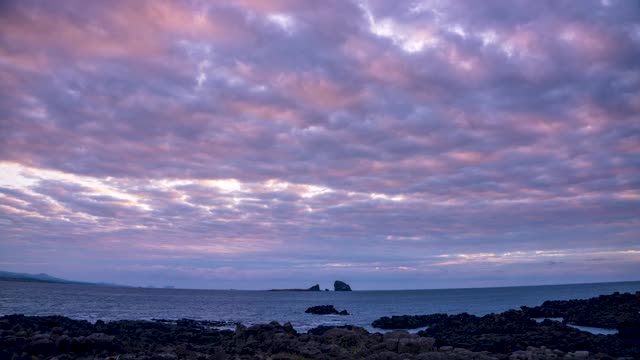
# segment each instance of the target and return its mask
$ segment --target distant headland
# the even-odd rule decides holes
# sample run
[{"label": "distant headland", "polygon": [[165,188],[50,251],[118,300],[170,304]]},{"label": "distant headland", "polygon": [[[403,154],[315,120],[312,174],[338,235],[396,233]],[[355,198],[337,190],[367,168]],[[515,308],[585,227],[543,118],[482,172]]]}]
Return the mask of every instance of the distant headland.
[{"label": "distant headland", "polygon": [[85,282],[69,280],[55,277],[49,275],[45,273],[34,274],[24,273],[18,273],[6,271],[0,271],[0,281],[25,282],[45,283],[66,284],[88,285],[109,286],[123,286],[109,283],[101,283]]}]

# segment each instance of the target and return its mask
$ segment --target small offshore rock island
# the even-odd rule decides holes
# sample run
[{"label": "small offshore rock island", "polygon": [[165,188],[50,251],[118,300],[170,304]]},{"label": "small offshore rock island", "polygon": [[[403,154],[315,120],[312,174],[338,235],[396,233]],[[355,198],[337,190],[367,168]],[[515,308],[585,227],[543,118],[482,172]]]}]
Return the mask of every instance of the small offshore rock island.
[{"label": "small offshore rock island", "polygon": [[339,311],[332,305],[321,305],[317,306],[313,306],[304,311],[307,313],[317,315],[349,315],[348,311],[346,310]]},{"label": "small offshore rock island", "polygon": [[338,280],[337,279],[334,283],[334,291],[352,291],[351,287],[346,283],[342,281]]},{"label": "small offshore rock island", "polygon": [[[316,284],[306,289],[293,288],[289,289],[271,289],[267,291],[293,291],[297,292],[304,291],[321,291],[320,284]],[[342,281],[338,280],[337,279],[334,283],[334,291],[338,292],[339,291],[352,291],[350,285]],[[325,289],[325,291],[330,291],[327,289]]]}]

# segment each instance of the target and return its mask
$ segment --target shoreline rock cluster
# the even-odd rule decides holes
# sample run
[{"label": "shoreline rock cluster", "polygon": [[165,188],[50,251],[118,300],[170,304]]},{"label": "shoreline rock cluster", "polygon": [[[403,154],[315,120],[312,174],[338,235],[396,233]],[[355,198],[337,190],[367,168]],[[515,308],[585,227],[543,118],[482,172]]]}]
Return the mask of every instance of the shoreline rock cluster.
[{"label": "shoreline rock cluster", "polygon": [[[490,314],[480,317],[464,313],[455,315],[441,314],[392,316],[379,318],[372,323],[373,327],[384,329],[408,329],[427,328],[417,333],[422,336],[431,336],[437,339],[436,346],[447,345],[466,348],[476,351],[507,351],[511,352],[531,346],[571,351],[584,350],[616,356],[628,356],[640,359],[640,291],[633,294],[623,294],[617,293],[584,300],[548,301],[535,308],[523,307],[519,310],[511,310],[498,314]],[[613,335],[597,335],[570,327],[567,323],[585,326],[617,328],[619,332]],[[539,323],[530,318],[535,317],[564,317],[564,322],[554,321],[547,319]]]},{"label": "shoreline rock cluster", "polygon": [[616,292],[610,295],[603,295],[588,299],[557,301],[545,301],[542,305],[534,307],[521,306],[521,309],[526,316],[534,318],[563,318],[563,323],[584,326],[613,329],[618,329],[620,337],[629,337],[640,336],[640,291],[633,294]]},{"label": "shoreline rock cluster", "polygon": [[[528,359],[640,359],[640,332],[635,331],[640,323],[628,311],[635,311],[639,294],[615,294],[583,301],[548,302],[538,307],[487,315],[480,317],[464,313],[455,315],[441,314],[387,317],[376,320],[373,325],[383,328],[428,326],[416,334],[411,334],[404,330],[396,330],[385,333],[370,333],[362,328],[350,325],[337,327],[320,326],[300,334],[288,323],[282,325],[276,322],[248,327],[236,323],[235,331],[218,328],[233,325],[227,322],[190,320],[126,320],[107,322],[99,320],[94,324],[61,316],[41,316],[8,315],[0,317],[0,360],[54,359],[58,360],[85,359],[292,359],[442,360],[449,359],[509,360]],[[590,324],[612,324],[612,318],[621,330],[617,335],[597,335],[578,330],[558,321],[546,320],[538,323],[529,317],[533,315],[561,314],[573,319],[588,319]],[[580,313],[589,312],[603,316],[600,320]],[[322,310],[332,310],[321,305]]]},{"label": "shoreline rock cluster", "polygon": [[438,347],[436,338],[411,334],[401,329],[383,334],[367,332],[364,328],[352,326],[331,327],[323,326],[312,329],[307,333],[300,334],[288,323],[282,325],[276,322],[248,327],[238,324],[235,331],[214,329],[195,320],[168,322],[129,320],[108,322],[98,321],[94,324],[80,320],[74,320],[60,316],[42,316],[7,315],[0,318],[0,359],[49,359],[53,360],[90,359],[120,360],[137,359],[213,359],[217,360],[230,359],[358,359],[381,360],[451,360],[474,359],[481,360],[558,358],[563,359],[612,359],[605,354],[593,354],[583,350],[570,352],[530,347],[508,353],[493,353],[443,345]]}]

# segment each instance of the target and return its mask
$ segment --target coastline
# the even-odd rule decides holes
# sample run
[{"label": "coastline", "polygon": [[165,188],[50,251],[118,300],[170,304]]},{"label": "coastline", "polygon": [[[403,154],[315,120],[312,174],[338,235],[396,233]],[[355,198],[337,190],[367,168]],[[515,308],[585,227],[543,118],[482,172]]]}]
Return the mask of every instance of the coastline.
[{"label": "coastline", "polygon": [[612,359],[608,354],[590,352],[586,350],[563,351],[558,349],[528,346],[520,350],[502,352],[476,351],[465,348],[438,344],[436,338],[421,336],[398,330],[382,334],[368,332],[361,328],[352,326],[330,327],[321,326],[306,333],[298,333],[287,323],[282,325],[276,322],[248,327],[238,324],[235,330],[220,330],[203,325],[197,321],[174,324],[165,322],[143,321],[139,320],[90,323],[58,316],[34,317],[11,315],[0,318],[1,337],[0,342],[4,349],[0,351],[0,359],[55,359],[59,360],[82,359],[246,359],[384,359],[394,360],[461,359],[495,360],[504,359],[536,359],[557,358]]},{"label": "coastline", "polygon": [[[640,292],[623,294],[616,293],[583,300],[548,301],[534,308],[527,307],[479,317],[464,313],[455,315],[427,315],[428,328],[412,335],[406,330],[395,330],[384,333],[370,332],[358,326],[320,326],[301,334],[289,323],[282,324],[274,322],[246,327],[239,323],[234,330],[220,328],[231,324],[212,321],[184,320],[123,320],[107,322],[99,320],[94,323],[60,316],[37,316],[7,315],[0,318],[0,359],[55,358],[59,360],[83,358],[122,359],[348,359],[356,358],[371,359],[531,359],[572,358],[593,359],[640,358],[640,316],[634,316],[640,303]],[[616,325],[620,333],[613,335],[597,335],[575,329],[562,322],[549,320],[537,322],[530,318],[535,315],[556,315],[560,312],[578,317],[581,313],[585,325],[612,324],[612,319],[620,320]],[[409,327],[399,322],[392,323],[389,317],[386,328]],[[416,318],[416,316],[396,317],[397,321]]]}]

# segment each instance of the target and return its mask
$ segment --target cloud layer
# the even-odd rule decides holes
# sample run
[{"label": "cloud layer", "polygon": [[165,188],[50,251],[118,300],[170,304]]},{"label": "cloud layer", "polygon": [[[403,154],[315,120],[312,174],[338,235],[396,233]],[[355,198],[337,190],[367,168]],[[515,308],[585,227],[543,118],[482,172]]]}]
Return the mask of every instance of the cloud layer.
[{"label": "cloud layer", "polygon": [[23,271],[49,271],[61,276],[135,284],[251,288],[300,285],[342,278],[366,288],[417,288],[591,281],[632,280],[640,270],[640,49],[640,5],[629,1],[486,1],[448,2],[326,1],[316,3],[281,0],[237,0],[224,5],[193,1],[84,2],[8,1],[0,8],[0,267]]}]

